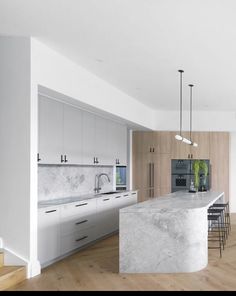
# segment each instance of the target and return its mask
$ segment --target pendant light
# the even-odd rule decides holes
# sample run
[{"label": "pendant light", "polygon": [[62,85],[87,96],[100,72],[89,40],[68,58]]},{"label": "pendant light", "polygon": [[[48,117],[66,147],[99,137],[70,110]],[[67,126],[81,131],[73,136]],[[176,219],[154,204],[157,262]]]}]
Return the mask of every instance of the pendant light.
[{"label": "pendant light", "polygon": [[182,76],[184,71],[182,70],[178,70],[178,71],[180,74],[180,130],[179,134],[175,135],[175,139],[179,141],[182,141],[183,140],[182,133]]},{"label": "pendant light", "polygon": [[194,146],[192,147],[197,147],[198,145],[198,144],[192,141],[192,90],[194,85],[193,84],[189,84],[190,90],[190,145]]}]

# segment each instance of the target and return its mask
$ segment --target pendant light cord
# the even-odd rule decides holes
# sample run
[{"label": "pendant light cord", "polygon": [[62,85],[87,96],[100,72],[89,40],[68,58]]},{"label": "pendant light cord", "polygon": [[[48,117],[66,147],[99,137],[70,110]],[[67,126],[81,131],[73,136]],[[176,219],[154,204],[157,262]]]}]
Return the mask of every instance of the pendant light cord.
[{"label": "pendant light cord", "polygon": [[194,85],[193,84],[189,84],[190,90],[190,140],[192,143],[192,89]]},{"label": "pendant light cord", "polygon": [[184,71],[182,70],[178,70],[178,71],[180,74],[180,136],[182,136],[182,75]]}]

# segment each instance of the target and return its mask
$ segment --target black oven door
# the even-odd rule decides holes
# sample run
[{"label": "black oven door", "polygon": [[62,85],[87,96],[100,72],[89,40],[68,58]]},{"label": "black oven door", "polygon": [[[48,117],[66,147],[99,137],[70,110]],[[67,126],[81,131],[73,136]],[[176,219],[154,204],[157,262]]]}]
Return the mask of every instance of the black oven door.
[{"label": "black oven door", "polygon": [[188,175],[182,174],[178,174],[180,175],[172,175],[172,192],[178,191],[181,190],[185,190],[189,189],[190,183],[190,176]]}]

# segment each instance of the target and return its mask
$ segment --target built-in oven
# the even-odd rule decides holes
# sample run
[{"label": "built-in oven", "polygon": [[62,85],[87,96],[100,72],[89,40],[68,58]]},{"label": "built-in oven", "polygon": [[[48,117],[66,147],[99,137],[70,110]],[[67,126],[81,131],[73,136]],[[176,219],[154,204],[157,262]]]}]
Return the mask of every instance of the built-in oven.
[{"label": "built-in oven", "polygon": [[181,159],[177,160],[172,160],[171,165],[171,171],[172,175],[178,174],[190,174],[191,172],[191,161],[186,159]]},{"label": "built-in oven", "polygon": [[188,189],[190,184],[190,180],[191,176],[190,175],[182,174],[174,174],[176,175],[172,175],[172,182],[171,186],[172,188],[172,192],[183,190],[187,190]]}]

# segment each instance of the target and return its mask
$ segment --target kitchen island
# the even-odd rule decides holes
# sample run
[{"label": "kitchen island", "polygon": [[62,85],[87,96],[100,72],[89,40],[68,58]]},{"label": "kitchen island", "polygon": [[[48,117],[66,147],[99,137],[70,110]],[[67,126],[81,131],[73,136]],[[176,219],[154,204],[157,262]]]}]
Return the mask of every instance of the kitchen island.
[{"label": "kitchen island", "polygon": [[210,191],[206,192],[190,193],[186,191],[173,192],[162,197],[155,198],[124,208],[120,210],[119,243],[119,269],[121,273],[164,273],[193,272],[198,271],[206,267],[208,263],[208,231],[207,210],[213,203],[224,200],[224,193]]}]

